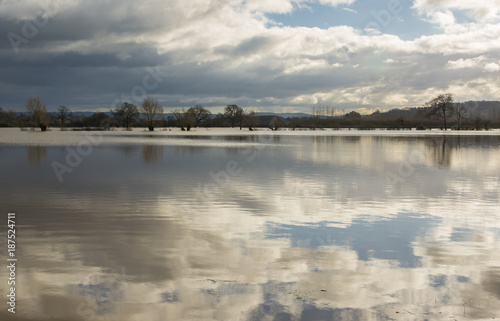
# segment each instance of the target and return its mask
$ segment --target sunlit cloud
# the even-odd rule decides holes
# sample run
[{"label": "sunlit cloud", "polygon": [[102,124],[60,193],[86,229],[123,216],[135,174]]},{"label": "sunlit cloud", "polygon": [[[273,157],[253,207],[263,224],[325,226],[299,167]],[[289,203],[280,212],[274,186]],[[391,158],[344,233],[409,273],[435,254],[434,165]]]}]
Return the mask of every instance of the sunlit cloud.
[{"label": "sunlit cloud", "polygon": [[[0,45],[2,108],[22,110],[26,98],[34,95],[43,97],[49,106],[66,105],[73,109],[109,109],[109,104],[127,93],[141,82],[146,67],[158,66],[167,76],[161,86],[148,94],[157,96],[165,107],[182,107],[189,103],[218,107],[233,103],[249,108],[284,108],[310,110],[311,104],[321,95],[324,103],[346,108],[366,108],[419,106],[429,99],[428,94],[451,88],[457,83],[477,82],[485,70],[492,78],[500,57],[500,25],[493,22],[498,13],[498,2],[488,2],[487,12],[478,14],[487,3],[481,1],[473,6],[461,1],[419,1],[402,9],[408,12],[414,11],[431,26],[439,27],[441,31],[407,40],[382,28],[375,28],[363,21],[366,31],[359,27],[359,19],[365,19],[359,6],[362,2],[349,0],[315,1],[219,0],[211,2],[148,1],[139,3],[121,2],[88,3],[74,0],[61,1],[46,25],[38,28],[35,36],[28,39],[23,34],[23,28],[41,9],[56,2],[29,2],[22,5],[14,1],[3,2],[0,11],[0,26],[28,41],[18,43],[19,53],[15,53],[7,36]],[[346,24],[322,28],[283,25],[272,20],[270,14],[287,14],[293,19],[300,6],[323,6],[342,14],[353,15],[353,25]],[[467,90],[460,93],[466,99],[498,99],[499,82],[493,82],[479,98],[476,91]],[[464,10],[474,16],[488,17],[482,20],[462,20],[456,10]],[[454,74],[440,72],[466,69],[477,72]],[[394,17],[389,24],[401,21],[402,17]],[[484,57],[484,61],[475,61],[476,57]]]},{"label": "sunlit cloud", "polygon": [[488,72],[495,72],[500,70],[500,65],[496,63],[489,63],[484,66],[484,70]]},{"label": "sunlit cloud", "polygon": [[475,58],[469,59],[465,59],[461,58],[457,60],[453,61],[451,60],[447,62],[447,68],[452,69],[456,69],[471,68],[478,67],[480,64],[485,58],[484,56],[480,56]]}]

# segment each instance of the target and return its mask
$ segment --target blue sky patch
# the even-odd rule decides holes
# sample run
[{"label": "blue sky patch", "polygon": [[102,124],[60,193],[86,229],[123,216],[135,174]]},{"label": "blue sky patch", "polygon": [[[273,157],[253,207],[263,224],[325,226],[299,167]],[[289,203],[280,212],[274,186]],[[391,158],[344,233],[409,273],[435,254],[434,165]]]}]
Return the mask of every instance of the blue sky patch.
[{"label": "blue sky patch", "polygon": [[382,34],[392,34],[397,36],[404,40],[411,40],[426,35],[436,34],[440,32],[439,28],[432,24],[423,20],[414,9],[411,8],[411,4],[405,2],[391,7],[386,3],[371,1],[367,1],[361,2],[359,1],[350,6],[341,6],[336,8],[329,6],[317,4],[313,4],[300,8],[295,5],[294,12],[287,14],[271,14],[267,17],[279,24],[291,27],[302,27],[326,29],[330,27],[341,26],[350,26],[368,34],[369,29],[376,30]]},{"label": "blue sky patch", "polygon": [[329,226],[331,222],[323,222],[316,224],[300,225],[296,226],[288,224],[280,225],[270,225],[267,230],[268,238],[286,237],[290,238],[293,247],[302,247],[316,249],[322,246],[333,245],[348,246],[357,252],[359,260],[367,261],[373,258],[398,261],[401,267],[417,267],[420,263],[420,258],[414,254],[412,244],[418,236],[426,233],[435,224],[438,219],[427,215],[420,215],[408,213],[401,213],[390,219],[383,219],[373,222],[367,219],[360,218],[345,228],[333,227]]}]

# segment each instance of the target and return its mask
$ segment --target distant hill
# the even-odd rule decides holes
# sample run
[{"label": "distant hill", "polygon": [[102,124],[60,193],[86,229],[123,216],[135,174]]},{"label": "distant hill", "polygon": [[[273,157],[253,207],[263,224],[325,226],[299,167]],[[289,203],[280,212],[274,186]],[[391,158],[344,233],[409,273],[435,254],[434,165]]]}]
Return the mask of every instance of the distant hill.
[{"label": "distant hill", "polygon": [[465,103],[469,106],[469,111],[470,117],[474,117],[479,116],[480,118],[487,119],[496,120],[500,119],[500,101],[469,101]]},{"label": "distant hill", "polygon": [[255,112],[256,116],[279,116],[283,118],[302,117],[312,117],[312,115],[307,113],[298,113],[300,112],[292,113],[282,113],[264,112]]},{"label": "distant hill", "polygon": [[[479,117],[482,119],[496,120],[500,120],[500,101],[468,101],[464,102],[468,108],[467,118],[474,118]],[[364,115],[364,117],[370,117],[380,119],[391,119],[404,118],[409,119],[419,117],[424,117],[427,113],[427,109],[424,107],[411,107],[407,108],[403,108],[399,109],[397,108],[384,112],[376,112],[372,114],[368,115]]]}]

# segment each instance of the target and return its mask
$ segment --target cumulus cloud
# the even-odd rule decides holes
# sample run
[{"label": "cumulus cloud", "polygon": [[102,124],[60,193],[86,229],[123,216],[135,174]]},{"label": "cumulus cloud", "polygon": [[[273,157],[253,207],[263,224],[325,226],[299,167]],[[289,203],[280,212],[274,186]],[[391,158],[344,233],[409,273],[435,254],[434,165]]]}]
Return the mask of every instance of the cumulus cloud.
[{"label": "cumulus cloud", "polygon": [[415,0],[413,6],[416,9],[421,13],[431,14],[441,12],[441,10],[460,10],[465,12],[467,16],[477,21],[497,21],[500,17],[500,0],[477,0],[473,1],[463,0]]},{"label": "cumulus cloud", "polygon": [[457,60],[449,60],[447,63],[447,68],[450,69],[456,69],[471,68],[478,67],[485,57],[484,56],[480,56],[478,57],[469,59],[465,59],[461,58]]},{"label": "cumulus cloud", "polygon": [[359,13],[357,11],[351,8],[345,7],[347,8],[343,8],[343,10],[353,13]]},{"label": "cumulus cloud", "polygon": [[335,7],[341,5],[349,5],[353,4],[356,0],[317,0],[318,3]]},{"label": "cumulus cloud", "polygon": [[[457,6],[436,2],[416,1],[414,7],[421,12],[436,10],[440,12],[439,24],[448,26],[449,31],[405,41],[394,34],[368,33],[351,26],[334,26],[327,29],[285,26],[273,23],[268,17],[268,13],[291,13],[300,5],[319,4],[335,7],[353,5],[353,0],[325,1],[298,1],[294,0],[268,1],[214,0],[210,2],[196,0],[187,2],[150,0],[138,3],[127,1],[111,1],[89,4],[80,0],[48,0],[43,3],[46,7],[58,3],[59,7],[33,37],[25,37],[23,30],[42,8],[36,1],[28,2],[21,7],[17,1],[4,1],[0,9],[0,27],[27,40],[19,44],[19,52],[15,54],[7,36],[0,43],[0,92],[4,98],[1,107],[21,109],[28,95],[41,95],[49,105],[67,105],[74,108],[105,108],[117,98],[128,95],[147,73],[146,68],[158,67],[167,75],[156,89],[147,93],[157,96],[166,107],[177,107],[192,104],[219,106],[236,103],[244,107],[273,109],[285,107],[309,110],[312,102],[318,101],[347,108],[385,106],[420,105],[430,98],[426,95],[472,82],[490,80],[495,84],[493,72],[500,57],[500,25],[492,23],[458,23],[453,12]],[[496,98],[497,85],[487,86],[484,99]],[[475,91],[460,91],[465,99],[475,99]],[[480,72],[457,75],[456,70],[467,68]],[[485,57],[481,63],[473,57]]]},{"label": "cumulus cloud", "polygon": [[251,0],[246,2],[246,8],[253,11],[254,10],[263,12],[274,13],[290,13],[293,9],[293,3],[288,0],[277,0],[279,1],[271,0]]},{"label": "cumulus cloud", "polygon": [[449,60],[446,65],[447,69],[468,69],[472,68],[481,69],[485,72],[494,72],[500,70],[500,65],[495,62],[484,62],[486,56],[480,56],[475,58],[465,59],[461,58],[457,60]]},{"label": "cumulus cloud", "polygon": [[500,65],[496,63],[489,63],[484,66],[484,70],[488,72],[492,72],[499,71],[500,69]]},{"label": "cumulus cloud", "polygon": [[251,11],[256,11],[260,12],[273,13],[285,14],[290,13],[296,8],[308,8],[312,4],[318,4],[327,6],[336,7],[342,5],[349,5],[353,4],[357,0],[247,0],[245,1],[241,1],[237,3],[243,6],[247,9]]}]

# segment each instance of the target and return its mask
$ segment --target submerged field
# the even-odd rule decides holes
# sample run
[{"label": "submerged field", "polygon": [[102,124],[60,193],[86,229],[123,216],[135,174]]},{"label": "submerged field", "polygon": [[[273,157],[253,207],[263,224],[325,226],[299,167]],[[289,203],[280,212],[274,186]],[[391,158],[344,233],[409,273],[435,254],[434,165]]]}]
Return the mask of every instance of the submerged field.
[{"label": "submerged field", "polygon": [[[321,131],[254,131],[231,129],[160,130],[151,133],[142,129],[99,132],[63,131],[35,132],[0,128],[0,213],[16,212],[18,235],[18,291],[16,316],[29,320],[271,320],[484,320],[500,318],[500,132],[386,131],[325,130]],[[17,320],[4,309],[0,311],[0,320]],[[0,279],[8,280],[8,269],[0,269]],[[8,294],[3,286],[0,291],[4,298]]]}]

